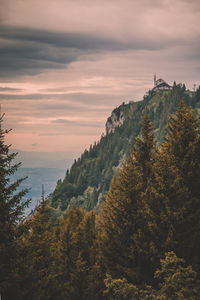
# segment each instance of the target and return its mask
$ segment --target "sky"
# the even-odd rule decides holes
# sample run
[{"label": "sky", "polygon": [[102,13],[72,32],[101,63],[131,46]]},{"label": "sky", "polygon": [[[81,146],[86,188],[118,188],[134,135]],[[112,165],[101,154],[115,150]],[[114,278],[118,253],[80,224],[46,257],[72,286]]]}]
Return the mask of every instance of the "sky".
[{"label": "sky", "polygon": [[69,158],[79,154],[100,138],[101,134],[105,132],[105,123],[112,110],[123,102],[136,101],[141,100],[146,92],[153,87],[153,77],[155,73],[170,84],[184,82],[187,88],[192,89],[194,84],[200,85],[200,0],[194,0],[97,0],[0,0],[0,101],[2,109],[5,113],[4,124],[5,128],[12,128],[12,132],[8,134],[7,142],[12,144],[12,148],[31,153],[38,152],[67,153]]}]

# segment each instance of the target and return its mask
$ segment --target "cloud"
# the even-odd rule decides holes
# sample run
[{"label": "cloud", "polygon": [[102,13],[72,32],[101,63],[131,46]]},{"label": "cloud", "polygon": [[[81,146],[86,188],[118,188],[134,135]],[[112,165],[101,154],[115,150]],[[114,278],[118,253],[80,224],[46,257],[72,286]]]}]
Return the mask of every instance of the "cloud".
[{"label": "cloud", "polygon": [[97,61],[102,53],[111,54],[123,52],[126,57],[128,51],[136,54],[140,51],[153,52],[159,52],[160,56],[164,50],[179,45],[183,47],[190,45],[191,50],[195,43],[199,49],[199,28],[198,24],[199,16],[199,1],[187,1],[173,0],[159,1],[155,0],[150,2],[146,0],[138,1],[103,1],[100,5],[98,1],[84,1],[84,5],[79,1],[58,1],[55,6],[55,1],[33,1],[31,0],[27,3],[19,1],[3,1],[2,6],[0,22],[0,76],[2,79],[36,75],[52,70],[60,70],[68,68],[71,64],[80,61],[89,61],[95,58]]},{"label": "cloud", "polygon": [[167,46],[170,41],[170,38],[167,42],[162,36],[158,37],[153,35],[150,37],[146,34],[142,36],[135,31],[133,34],[131,41],[128,36],[125,38],[118,37],[114,35],[110,36],[103,32],[99,33],[82,32],[80,27],[80,32],[68,31],[64,32],[54,31],[55,30],[50,31],[41,29],[28,28],[24,27],[9,26],[1,25],[0,32],[0,38],[10,41],[17,41],[23,43],[31,43],[39,45],[45,45],[53,46],[61,48],[67,48],[83,50],[109,50],[114,51],[136,49],[140,49],[153,50],[160,49]]},{"label": "cloud", "polygon": [[31,42],[19,42],[13,41],[9,44],[6,40],[0,43],[0,77],[8,77],[12,78],[21,75],[33,75],[38,74],[46,69],[58,69],[65,68],[67,64],[77,59],[78,53],[73,49],[67,49],[67,51],[63,51],[63,49],[53,47],[49,47],[45,45],[41,44],[35,44]]},{"label": "cloud", "polygon": [[127,46],[127,45],[114,40],[103,37],[93,35],[88,33],[66,32],[59,32],[43,30],[34,29],[19,27],[1,26],[0,33],[0,37],[9,40],[14,41],[29,42],[33,42],[39,44],[45,44],[58,47],[67,48],[86,50],[93,49],[112,49],[110,50],[120,49]]},{"label": "cloud", "polygon": [[0,92],[21,92],[25,90],[23,89],[15,88],[7,87],[0,87]]},{"label": "cloud", "polygon": [[199,82],[200,62],[199,52],[200,42],[200,0],[151,0],[101,0],[76,0],[31,0],[27,1],[15,0],[2,0],[0,14],[0,101],[5,112],[5,125],[14,129],[15,135],[11,133],[14,145],[20,149],[26,149],[38,151],[48,149],[52,151],[70,148],[78,152],[98,138],[104,129],[104,125],[113,108],[124,102],[141,100],[143,96],[153,85],[153,76],[154,72],[171,84],[175,81],[180,82],[185,82],[188,88],[192,88],[193,84]]},{"label": "cloud", "polygon": [[[89,104],[97,107],[101,104],[108,104],[108,101],[111,101],[117,97],[118,99],[120,95],[111,94],[85,93],[70,93],[50,94],[52,93],[46,94],[37,93],[35,94],[0,94],[0,100],[2,100],[7,101],[5,100],[19,101],[28,100],[26,101],[35,100],[39,101],[42,100],[55,100],[55,102],[41,103],[40,102],[40,107],[45,109],[47,108],[51,109],[55,109],[59,107],[70,108],[70,107],[78,109],[84,109],[83,103],[84,104],[88,105],[85,107],[90,110],[90,108]],[[61,102],[57,100],[64,100]]]},{"label": "cloud", "polygon": [[143,50],[153,51],[167,48],[175,41],[164,34],[160,35],[150,35],[135,31],[130,35],[128,34],[126,38],[124,38],[113,36],[107,36],[105,32],[100,33],[80,32],[68,32],[50,31],[42,29],[29,28],[25,27],[10,26],[1,24],[0,29],[0,37],[1,41],[0,48],[0,76],[5,77],[9,76],[10,77],[22,75],[35,75],[50,69],[59,69],[66,68],[69,64],[78,60],[83,60],[88,59],[88,55],[100,52],[107,52],[126,51],[130,50],[134,51]]},{"label": "cloud", "polygon": [[72,127],[87,127],[92,128],[90,127],[95,128],[93,127],[98,128],[102,128],[102,122],[98,122],[98,120],[92,120],[92,123],[90,119],[86,119],[88,120],[84,122],[82,122],[79,120],[74,121],[70,119],[71,120],[63,119],[54,119],[56,120],[52,120],[53,125],[54,124],[58,124],[65,125]]}]

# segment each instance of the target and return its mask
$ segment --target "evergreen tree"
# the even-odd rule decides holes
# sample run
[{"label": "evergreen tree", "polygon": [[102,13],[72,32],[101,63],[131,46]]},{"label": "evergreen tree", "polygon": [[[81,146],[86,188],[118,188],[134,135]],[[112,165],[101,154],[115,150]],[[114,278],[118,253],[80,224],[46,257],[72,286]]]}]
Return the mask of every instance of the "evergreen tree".
[{"label": "evergreen tree", "polygon": [[160,253],[172,250],[176,252],[179,257],[184,257],[188,264],[196,265],[196,268],[200,269],[200,222],[199,218],[200,210],[200,193],[199,189],[200,181],[200,141],[199,122],[197,118],[193,113],[190,108],[186,106],[181,102],[175,116],[170,116],[167,129],[168,134],[162,145],[160,155],[156,165],[154,189],[154,195],[155,201],[152,209],[155,211],[155,207],[159,205],[162,209],[159,220],[160,228],[162,232]]},{"label": "evergreen tree", "polygon": [[63,220],[61,220],[59,225],[55,229],[55,233],[57,236],[57,241],[54,246],[54,266],[52,276],[52,283],[54,287],[54,299],[62,300],[67,299],[75,300],[78,299],[98,299],[96,294],[95,285],[96,285],[94,277],[95,265],[95,251],[96,253],[95,244],[95,216],[93,212],[88,213],[82,209],[77,208],[77,209],[70,208],[67,212]]},{"label": "evergreen tree", "polygon": [[137,287],[135,285],[128,283],[126,279],[125,278],[121,279],[111,279],[113,278],[109,275],[108,274],[105,280],[104,279],[106,288],[104,291],[104,296],[109,300],[129,300],[133,299],[138,300],[139,298],[139,291]]},{"label": "evergreen tree", "polygon": [[[114,111],[116,117],[122,114],[124,120],[122,125],[118,127],[114,127],[116,122],[112,123],[112,118],[108,118],[108,123],[112,125],[115,131],[102,136],[99,142],[91,146],[89,150],[85,150],[79,159],[75,161],[63,182],[59,185],[57,187],[51,196],[51,203],[54,208],[58,208],[64,210],[69,206],[73,197],[84,196],[84,193],[88,186],[94,187],[98,189],[98,197],[101,192],[105,198],[109,189],[110,183],[116,168],[120,165],[122,160],[129,154],[130,146],[141,131],[140,121],[145,111],[148,110],[150,119],[154,125],[155,129],[155,137],[161,142],[166,134],[166,126],[169,114],[175,113],[179,102],[182,97],[185,103],[190,103],[198,112],[200,105],[200,88],[195,93],[185,89],[184,85],[178,84],[172,90],[166,91],[150,91],[143,101],[133,102],[121,106]],[[84,198],[83,201],[77,201],[75,205],[84,207]],[[91,207],[92,209],[97,207]]]},{"label": "evergreen tree", "polygon": [[22,218],[25,207],[27,207],[29,201],[22,202],[22,197],[27,193],[27,189],[23,190],[19,192],[16,191],[20,184],[24,179],[20,179],[10,184],[10,175],[16,172],[20,165],[21,164],[16,164],[12,165],[12,160],[16,157],[17,153],[10,153],[10,146],[5,145],[5,136],[9,131],[2,129],[2,125],[3,117],[0,117],[0,238],[0,292],[2,296],[2,299],[14,299],[14,290],[16,273],[15,272],[15,256],[17,252],[16,247],[16,239],[18,235],[17,227]]},{"label": "evergreen tree", "polygon": [[103,207],[100,220],[101,224],[100,247],[102,256],[101,261],[106,272],[108,272],[112,277],[117,278],[119,274],[127,279],[131,282],[139,283],[144,280],[148,280],[152,271],[152,264],[150,263],[151,251],[149,250],[150,245],[147,212],[148,208],[147,197],[145,196],[149,180],[152,176],[152,167],[155,157],[156,148],[152,131],[152,126],[147,116],[145,116],[143,122],[142,137],[136,139],[136,145],[132,150],[130,156],[124,164],[118,175],[113,178],[107,198]]},{"label": "evergreen tree", "polygon": [[161,267],[157,269],[154,275],[158,282],[158,287],[156,290],[149,286],[143,286],[143,288],[138,288],[138,286],[128,282],[125,278],[119,279],[114,279],[108,274],[105,280],[104,279],[105,285],[104,294],[107,300],[146,300],[182,300],[186,299],[191,300],[198,300],[200,292],[200,283],[197,272],[194,271],[191,266],[186,267],[183,259],[176,256],[174,252],[169,252],[165,254],[165,258],[160,260]]},{"label": "evergreen tree", "polygon": [[50,210],[46,203],[43,198],[43,200],[39,207],[35,211],[27,225],[28,226],[28,230],[27,234],[22,237],[21,243],[23,243],[22,250],[24,254],[23,260],[21,262],[21,267],[23,268],[24,274],[21,274],[20,282],[22,287],[22,294],[20,299],[25,299],[30,298],[34,300],[44,300],[51,299],[51,292],[50,275],[52,263],[53,258],[51,254],[52,240],[52,232],[51,217]]},{"label": "evergreen tree", "polygon": [[135,285],[131,283],[128,282],[125,278],[121,279],[114,279],[109,275],[108,274],[105,280],[104,279],[106,289],[104,290],[104,294],[106,298],[106,300],[160,300],[164,298],[157,298],[156,292],[152,287],[147,285],[143,288],[139,288]]},{"label": "evergreen tree", "polygon": [[155,277],[160,281],[159,288],[156,299],[173,300],[179,299],[180,300],[188,299],[189,300],[195,300],[199,299],[200,291],[200,283],[197,272],[194,271],[191,266],[186,267],[185,264],[184,259],[177,257],[174,252],[167,252],[165,258],[166,259],[161,259],[161,268],[155,272]]}]

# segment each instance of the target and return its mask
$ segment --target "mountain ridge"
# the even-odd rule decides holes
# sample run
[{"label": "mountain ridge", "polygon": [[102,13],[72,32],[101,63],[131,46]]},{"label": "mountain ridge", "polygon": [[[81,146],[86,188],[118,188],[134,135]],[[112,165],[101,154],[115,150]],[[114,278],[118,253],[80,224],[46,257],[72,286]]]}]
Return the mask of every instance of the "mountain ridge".
[{"label": "mountain ridge", "polygon": [[200,88],[193,92],[186,89],[184,84],[174,84],[171,90],[167,91],[153,90],[149,90],[147,94],[143,97],[143,100],[136,102],[131,101],[127,104],[123,103],[112,111],[111,116],[107,119],[106,126],[106,134],[102,136],[98,142],[90,146],[89,150],[85,150],[83,154],[74,162],[70,170],[67,170],[64,180],[59,180],[56,187],[50,199],[50,204],[52,207],[62,211],[71,206],[80,206],[88,210],[94,209],[98,212],[102,204],[106,197],[112,177],[116,173],[125,157],[128,155],[131,145],[134,144],[134,139],[140,134],[141,126],[141,120],[144,113],[148,112],[149,117],[153,124],[155,129],[155,136],[158,141],[161,141],[165,134],[165,130],[169,113],[172,114],[176,111],[179,101],[182,99],[186,104],[190,104],[198,113],[200,109]]}]

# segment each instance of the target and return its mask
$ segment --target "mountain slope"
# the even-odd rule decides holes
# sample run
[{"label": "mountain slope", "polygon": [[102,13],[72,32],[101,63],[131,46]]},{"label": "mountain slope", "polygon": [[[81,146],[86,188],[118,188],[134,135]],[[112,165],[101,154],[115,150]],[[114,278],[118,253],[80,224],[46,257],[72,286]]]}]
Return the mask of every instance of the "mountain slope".
[{"label": "mountain slope", "polygon": [[105,199],[113,175],[117,170],[124,159],[127,155],[134,140],[140,133],[141,127],[140,123],[144,112],[148,112],[149,116],[155,127],[155,136],[160,142],[165,134],[165,129],[169,113],[174,113],[181,98],[185,103],[189,104],[198,111],[200,110],[200,87],[195,93],[185,89],[185,85],[180,84],[178,85],[174,84],[173,89],[169,91],[149,91],[142,101],[125,104],[124,103],[113,111],[106,124],[106,135],[101,137],[100,141],[91,145],[89,150],[85,150],[81,157],[75,160],[70,170],[67,170],[66,175],[63,181],[59,180],[55,190],[50,199],[50,203],[52,207],[64,210],[70,205],[75,206],[79,205],[88,210],[95,208],[97,211]]}]

